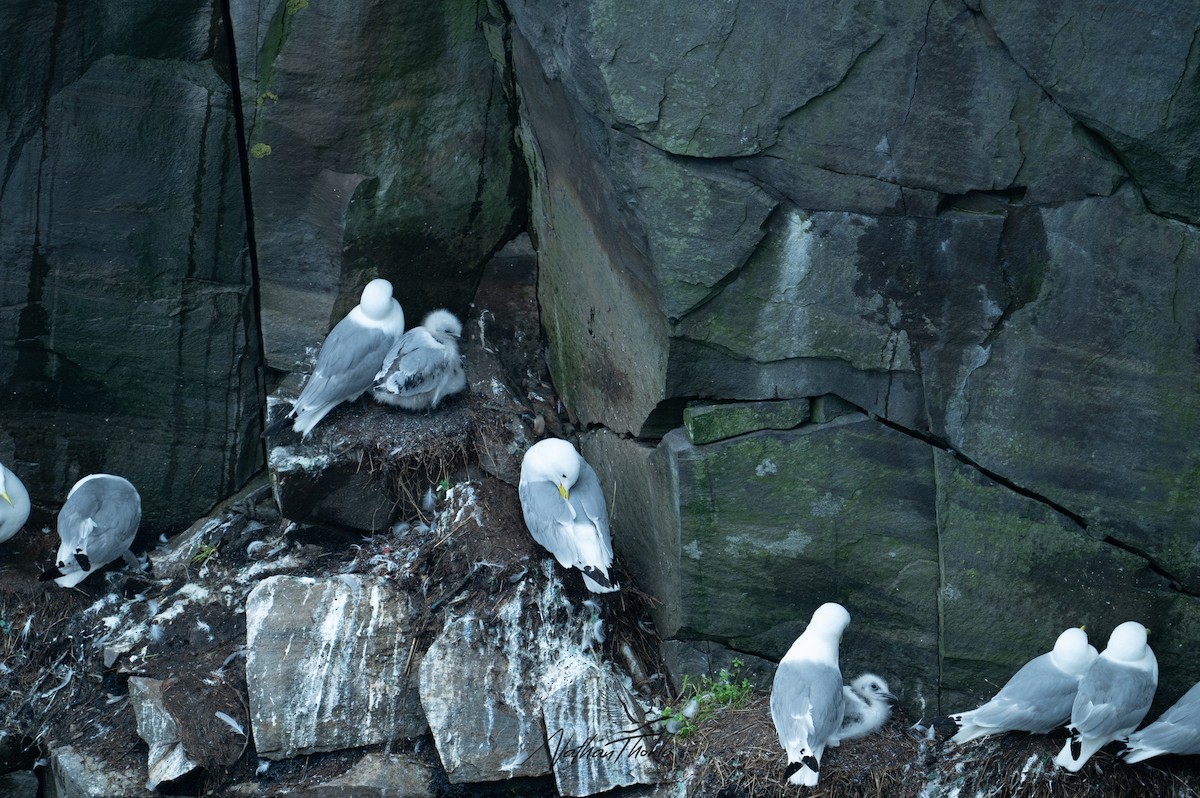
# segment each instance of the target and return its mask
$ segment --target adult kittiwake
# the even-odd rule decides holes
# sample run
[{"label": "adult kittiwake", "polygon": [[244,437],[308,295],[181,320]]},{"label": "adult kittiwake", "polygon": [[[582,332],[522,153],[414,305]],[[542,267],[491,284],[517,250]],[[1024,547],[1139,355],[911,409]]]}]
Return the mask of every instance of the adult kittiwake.
[{"label": "adult kittiwake", "polygon": [[523,457],[519,483],[519,497],[525,521],[534,539],[551,553],[563,567],[574,567],[582,572],[584,584],[593,593],[615,592],[620,587],[610,579],[613,552],[605,498],[596,473],[568,441],[552,438],[539,441],[529,448]]},{"label": "adult kittiwake", "polygon": [[31,506],[27,490],[17,475],[0,463],[0,543],[15,536],[28,518]]},{"label": "adult kittiwake", "polygon": [[837,736],[843,718],[845,701],[839,663],[839,646],[842,635],[850,620],[849,612],[839,604],[832,602],[821,605],[814,613],[806,629],[791,646],[781,661],[775,675],[770,700],[771,715],[789,764],[784,774],[790,784],[812,786],[818,783],[821,757],[827,745],[836,746],[840,741]]},{"label": "adult kittiwake", "polygon": [[400,305],[394,298],[391,283],[384,279],[373,279],[363,290],[360,301],[328,334],[320,350],[314,370],[288,415],[295,418],[293,429],[306,437],[323,417],[341,402],[354,400],[370,388],[388,353],[404,333],[404,315]]},{"label": "adult kittiwake", "polygon": [[1158,668],[1156,657],[1147,644],[1147,630],[1137,621],[1127,621],[1117,626],[1111,634],[1105,650],[1083,676],[1073,703],[1069,728],[1072,734],[1054,760],[1058,765],[1072,772],[1078,771],[1095,752],[1108,742],[1128,736],[1135,729],[1148,712],[1157,686]]},{"label": "adult kittiwake", "polygon": [[1155,721],[1130,735],[1126,743],[1126,749],[1122,755],[1126,762],[1134,763],[1165,754],[1200,754],[1200,683],[1197,683]]},{"label": "adult kittiwake", "polygon": [[882,728],[890,716],[891,702],[895,698],[886,681],[875,674],[865,673],[857,677],[848,685],[843,686],[844,710],[842,722],[835,736],[838,742],[864,737]]},{"label": "adult kittiwake", "polygon": [[57,565],[41,574],[39,581],[53,580],[62,587],[73,587],[92,573],[123,555],[131,564],[137,561],[129,551],[142,517],[140,496],[132,484],[122,477],[106,474],[92,474],[75,483],[58,515],[57,524],[61,542],[57,557]]},{"label": "adult kittiwake", "polygon": [[957,744],[1008,731],[1022,731],[1045,734],[1068,722],[1081,678],[1099,656],[1082,628],[1069,628],[1060,634],[1052,650],[1035,657],[1020,668],[990,701],[973,710],[950,715],[949,719],[957,725],[957,733],[950,739]]},{"label": "adult kittiwake", "polygon": [[434,409],[444,397],[465,390],[467,383],[457,344],[462,332],[462,325],[449,310],[439,309],[427,314],[421,325],[406,332],[387,354],[383,366],[374,380],[373,396],[378,401],[411,410]]}]

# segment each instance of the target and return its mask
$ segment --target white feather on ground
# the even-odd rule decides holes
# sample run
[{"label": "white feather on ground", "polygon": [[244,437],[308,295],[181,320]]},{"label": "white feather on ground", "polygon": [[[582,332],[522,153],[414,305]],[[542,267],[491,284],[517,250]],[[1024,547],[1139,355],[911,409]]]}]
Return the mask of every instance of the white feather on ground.
[{"label": "white feather on ground", "polygon": [[462,325],[449,310],[439,309],[428,314],[420,325],[405,333],[387,355],[374,383],[373,396],[378,401],[411,410],[433,409],[446,397],[466,389],[467,382],[460,356],[457,342],[462,333]]},{"label": "white feather on ground", "polygon": [[14,472],[0,464],[0,544],[16,535],[21,529],[28,518],[31,507],[29,496],[24,485]]},{"label": "white feather on ground", "polygon": [[808,625],[781,660],[774,679],[770,700],[771,716],[789,763],[784,775],[790,784],[814,786],[818,783],[821,758],[827,745],[838,745],[837,735],[843,719],[845,701],[839,663],[840,639],[851,618],[847,610],[839,604],[831,602],[822,605],[814,613]]},{"label": "white feather on ground", "polygon": [[1130,735],[1126,744],[1127,748],[1122,756],[1127,763],[1134,763],[1165,754],[1178,754],[1183,755],[1200,754],[1200,683],[1197,683],[1155,721]]},{"label": "white feather on ground", "polygon": [[[877,731],[887,722],[891,711],[891,701],[895,698],[886,681],[877,675],[869,673],[864,673],[857,677],[848,685],[843,686],[844,708],[842,723],[836,735],[838,743],[842,741],[861,738]],[[838,744],[831,741],[831,745]]]},{"label": "white feather on ground", "polygon": [[404,315],[400,305],[393,297],[392,286],[386,279],[376,279],[369,282],[362,292],[360,303],[341,320],[327,336],[320,350],[314,370],[288,415],[295,419],[292,429],[307,437],[318,422],[338,404],[355,399],[370,388],[388,353],[404,333]]},{"label": "white feather on ground", "polygon": [[1011,731],[1047,733],[1065,724],[1071,716],[1071,710],[1081,678],[1098,657],[1096,649],[1090,645],[1085,630],[1071,627],[1060,634],[1052,650],[1032,659],[1020,668],[990,701],[973,710],[950,715],[950,719],[959,727],[952,739],[957,745],[990,735]]},{"label": "white feather on ground", "polygon": [[556,439],[545,439],[531,446],[523,456],[519,486],[519,496],[525,521],[534,539],[551,553],[563,567],[580,569],[586,588],[595,593],[613,592],[620,588],[610,578],[613,553],[605,498],[596,473],[567,441]]},{"label": "white feather on ground", "polygon": [[58,532],[61,538],[56,567],[45,571],[39,578],[40,582],[52,579],[61,587],[73,587],[104,566],[122,556],[136,562],[129,550],[137,531],[141,516],[140,496],[132,484],[122,477],[105,474],[94,474],[79,480],[71,489],[57,519]]},{"label": "white feather on ground", "polygon": [[1146,716],[1157,686],[1158,670],[1157,660],[1147,643],[1146,628],[1136,621],[1127,621],[1116,627],[1111,634],[1106,648],[1083,676],[1073,703],[1070,724],[1071,736],[1054,760],[1058,765],[1072,772],[1078,771],[1096,751],[1109,742],[1129,735]]}]

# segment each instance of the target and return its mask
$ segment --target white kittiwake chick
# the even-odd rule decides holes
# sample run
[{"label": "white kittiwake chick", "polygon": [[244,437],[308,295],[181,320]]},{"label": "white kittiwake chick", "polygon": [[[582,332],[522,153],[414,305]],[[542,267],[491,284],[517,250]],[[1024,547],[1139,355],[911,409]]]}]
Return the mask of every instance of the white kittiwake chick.
[{"label": "white kittiwake chick", "polygon": [[462,332],[462,325],[452,313],[443,308],[427,314],[421,325],[406,332],[387,354],[382,367],[374,381],[373,396],[378,401],[411,410],[434,409],[445,397],[466,389],[467,383],[457,344]]},{"label": "white kittiwake chick", "polygon": [[1097,651],[1090,643],[1083,628],[1069,628],[1059,635],[1053,649],[1034,658],[1021,667],[990,701],[973,710],[950,715],[949,719],[959,728],[951,741],[959,744],[990,735],[1011,731],[1022,731],[1045,734],[1061,726],[1069,720],[1080,680],[1097,658]]},{"label": "white kittiwake chick", "polygon": [[831,602],[818,607],[804,631],[791,646],[781,661],[775,675],[770,700],[771,715],[789,764],[784,774],[790,784],[812,786],[818,784],[820,760],[827,745],[836,745],[840,742],[837,735],[843,719],[845,701],[839,663],[839,646],[842,635],[851,620],[848,611],[839,604]]},{"label": "white kittiwake chick", "polygon": [[1150,708],[1157,685],[1158,667],[1155,655],[1147,644],[1147,631],[1143,625],[1135,621],[1127,621],[1117,626],[1111,634],[1105,650],[1083,676],[1073,703],[1069,728],[1073,732],[1055,759],[1058,765],[1072,772],[1078,771],[1096,751],[1109,742],[1129,735],[1144,718]]},{"label": "white kittiwake chick", "polygon": [[609,578],[613,555],[605,498],[595,471],[568,442],[560,439],[545,439],[532,445],[523,456],[519,484],[519,496],[525,521],[535,541],[549,551],[563,567],[574,567],[582,572],[584,584],[593,593],[615,592],[620,587]]},{"label": "white kittiwake chick", "polygon": [[1200,683],[1197,683],[1155,721],[1129,736],[1122,756],[1127,763],[1134,763],[1165,754],[1178,754],[1183,755],[1200,754]]},{"label": "white kittiwake chick", "polygon": [[394,298],[391,283],[384,279],[373,279],[363,290],[360,302],[330,331],[320,350],[314,370],[288,415],[295,419],[292,429],[307,437],[318,422],[339,403],[356,399],[370,388],[388,353],[404,333],[404,315],[400,305]]},{"label": "white kittiwake chick", "polygon": [[23,482],[10,470],[0,463],[0,542],[4,542],[18,533],[28,518],[31,506],[28,493]]},{"label": "white kittiwake chick", "polygon": [[864,737],[879,730],[887,721],[890,715],[892,701],[895,697],[890,690],[886,681],[877,675],[869,673],[864,673],[857,677],[848,685],[843,685],[844,711],[841,725],[835,736],[838,742]]},{"label": "white kittiwake chick", "polygon": [[139,494],[132,484],[122,477],[105,474],[93,474],[78,481],[71,489],[58,515],[57,524],[61,542],[57,557],[57,565],[41,574],[39,581],[53,580],[62,587],[73,587],[97,570],[120,557],[136,562],[129,550],[137,531],[141,517],[141,503]]}]

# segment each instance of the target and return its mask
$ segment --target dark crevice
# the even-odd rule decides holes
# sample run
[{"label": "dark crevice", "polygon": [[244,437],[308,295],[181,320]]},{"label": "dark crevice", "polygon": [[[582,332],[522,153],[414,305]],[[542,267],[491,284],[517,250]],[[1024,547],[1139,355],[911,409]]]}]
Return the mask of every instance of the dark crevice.
[{"label": "dark crevice", "polygon": [[1160,564],[1155,558],[1145,551],[1110,535],[1106,535],[1102,540],[1105,544],[1113,546],[1129,553],[1144,561],[1151,570],[1166,581],[1170,589],[1188,596],[1200,598],[1200,593],[1195,592],[1185,589],[1180,581]]},{"label": "dark crevice", "polygon": [[930,433],[909,428],[881,416],[875,415],[860,407],[858,411],[889,428],[930,445],[942,451],[975,470],[990,480],[1024,497],[1045,505],[1073,522],[1081,529],[1086,530],[1089,525],[1086,519],[1050,498],[1022,486],[986,467],[956,449],[946,441]]},{"label": "dark crevice", "polygon": [[[249,162],[249,151],[244,107],[239,74],[239,69],[231,4],[231,0],[220,0],[221,21],[224,33],[224,47],[227,59],[232,114],[233,114],[244,210],[247,255],[250,267],[250,286],[255,315],[254,323],[259,355],[260,389],[265,389],[265,343],[262,336],[262,309]],[[264,393],[258,403],[261,429],[265,427],[266,398]]]}]

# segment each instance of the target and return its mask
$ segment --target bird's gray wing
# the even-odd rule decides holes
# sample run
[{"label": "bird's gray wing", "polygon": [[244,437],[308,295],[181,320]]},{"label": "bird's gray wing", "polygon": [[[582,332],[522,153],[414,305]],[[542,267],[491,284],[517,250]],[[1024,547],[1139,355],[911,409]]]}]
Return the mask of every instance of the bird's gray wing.
[{"label": "bird's gray wing", "polygon": [[574,512],[562,498],[554,484],[545,480],[519,484],[519,496],[525,521],[535,541],[552,553],[563,567],[572,567],[579,556],[570,533],[574,522]]},{"label": "bird's gray wing", "polygon": [[90,560],[93,569],[113,561],[122,555],[133,542],[140,519],[140,502],[126,483],[103,479],[91,481],[82,487],[77,496],[85,500],[86,514],[95,524],[82,547]]},{"label": "bird's gray wing", "polygon": [[1139,746],[1148,749],[1156,749],[1182,754],[1200,753],[1200,683],[1197,683],[1153,723],[1129,736],[1129,747]]},{"label": "bird's gray wing", "polygon": [[800,746],[810,748],[823,748],[827,740],[837,732],[842,720],[844,709],[844,699],[840,671],[833,666],[806,661],[793,662],[783,661],[777,670],[770,699],[771,712],[782,747],[791,756],[798,756]]},{"label": "bird's gray wing", "polygon": [[1155,677],[1146,670],[1113,662],[1102,657],[1091,666],[1080,686],[1072,708],[1071,723],[1084,737],[1098,738],[1112,735],[1137,725],[1147,712],[1157,685]]},{"label": "bird's gray wing", "polygon": [[570,500],[577,514],[590,520],[595,530],[595,544],[598,548],[602,562],[588,564],[601,566],[606,570],[612,564],[613,554],[606,501],[602,487],[593,468],[581,460],[579,476],[575,484],[570,490]]},{"label": "bird's gray wing", "polygon": [[433,390],[450,364],[448,348],[427,333],[422,336],[414,336],[400,348],[397,359],[391,364],[381,386],[386,390],[399,395],[410,395],[426,393]]},{"label": "bird's gray wing", "polygon": [[319,353],[315,369],[293,407],[293,416],[355,398],[369,388],[382,365],[383,360],[395,342],[394,338],[380,329],[362,327],[348,318],[338,323],[327,337]]},{"label": "bird's gray wing", "polygon": [[993,699],[970,713],[963,713],[969,722],[986,727],[1009,730],[1021,730],[1044,733],[1064,724],[1069,718],[1079,682],[1078,677],[1067,674],[1053,664],[1049,654],[1044,654],[1027,663],[1007,682]]}]

